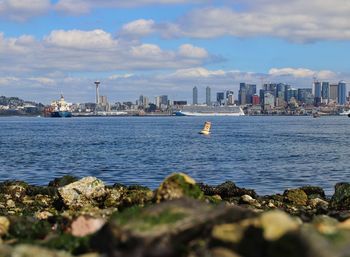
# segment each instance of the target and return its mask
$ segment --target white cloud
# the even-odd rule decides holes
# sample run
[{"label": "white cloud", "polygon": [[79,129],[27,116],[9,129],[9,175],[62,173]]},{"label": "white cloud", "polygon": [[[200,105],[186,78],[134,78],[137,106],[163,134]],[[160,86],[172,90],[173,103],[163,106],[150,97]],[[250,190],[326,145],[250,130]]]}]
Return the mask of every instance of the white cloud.
[{"label": "white cloud", "polygon": [[179,54],[182,56],[192,58],[206,58],[208,57],[208,53],[204,48],[196,47],[190,44],[184,44],[179,47]]},{"label": "white cloud", "polygon": [[102,30],[85,31],[77,30],[63,31],[65,30],[55,30],[50,33],[50,35],[45,38],[45,42],[51,45],[60,47],[85,49],[88,48],[106,48],[111,47],[117,44],[117,40],[115,42],[110,34]]},{"label": "white cloud", "polygon": [[170,74],[170,77],[185,78],[207,78],[211,76],[222,76],[226,75],[226,72],[222,70],[209,70],[205,68],[201,67],[195,67],[197,68],[181,69],[177,70],[172,74]]},{"label": "white cloud", "polygon": [[229,5],[220,8],[210,7],[195,10],[181,18],[176,22],[164,24],[161,32],[164,37],[172,37],[213,38],[227,35],[241,37],[268,36],[278,37],[295,42],[307,42],[321,40],[350,40],[350,26],[348,15],[350,12],[350,2],[346,0],[325,1],[319,0],[310,0],[306,2],[301,0],[286,1],[272,0],[261,0],[233,1],[230,3],[240,2],[242,8],[236,9]]},{"label": "white cloud", "polygon": [[134,74],[130,74],[128,73],[126,74],[115,74],[108,77],[109,81],[110,80],[125,79],[130,78],[134,76]]},{"label": "white cloud", "polygon": [[155,24],[154,20],[151,20],[139,19],[134,21],[133,21],[124,25],[123,26],[121,31],[120,34],[124,36],[139,37],[141,37],[149,35],[154,32],[154,24]]},{"label": "white cloud", "polygon": [[38,72],[42,73],[45,72],[51,73],[56,72],[99,72],[103,71],[112,72],[118,70],[125,70],[129,71],[136,70],[164,69],[175,68],[186,68],[201,65],[209,59],[203,55],[196,58],[181,55],[177,50],[165,50],[154,44],[146,44],[136,41],[116,40],[108,33],[102,30],[85,31],[75,30],[65,31],[59,30],[52,32],[42,40],[37,40],[31,36],[26,35],[16,38],[7,38],[0,32],[0,54],[3,60],[0,64],[0,73],[8,74],[17,73],[15,74]]},{"label": "white cloud", "polygon": [[30,77],[32,78],[28,78],[28,80],[37,82],[41,84],[42,85],[53,85],[55,84],[55,80],[51,78],[45,77]]},{"label": "white cloud", "polygon": [[298,78],[308,78],[315,77],[319,79],[330,79],[335,77],[336,73],[333,72],[328,70],[314,71],[309,69],[301,68],[271,68],[268,73],[269,75],[274,76],[292,76]]},{"label": "white cloud", "polygon": [[48,11],[49,10],[51,5],[50,0],[0,0],[0,19],[2,19],[6,18],[19,21],[23,21],[34,16],[36,16],[44,13]]},{"label": "white cloud", "polygon": [[92,0],[60,0],[55,6],[57,10],[62,11],[68,13],[79,14],[86,13],[90,11],[94,8],[127,8],[138,7],[148,5],[163,5],[180,4],[203,3],[209,2],[209,0],[134,0],[130,1],[120,0],[98,0],[100,1]]}]

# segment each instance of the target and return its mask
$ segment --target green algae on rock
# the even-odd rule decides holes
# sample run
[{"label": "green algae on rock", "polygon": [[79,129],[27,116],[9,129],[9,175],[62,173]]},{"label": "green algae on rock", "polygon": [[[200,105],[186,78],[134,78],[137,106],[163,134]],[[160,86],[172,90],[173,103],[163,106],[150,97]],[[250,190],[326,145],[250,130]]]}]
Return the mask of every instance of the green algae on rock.
[{"label": "green algae on rock", "polygon": [[300,189],[289,189],[285,191],[283,195],[285,199],[286,202],[289,203],[294,204],[298,206],[303,206],[307,204],[308,198],[307,194],[302,190]]},{"label": "green algae on rock", "polygon": [[335,192],[331,199],[330,204],[330,208],[337,210],[343,210],[350,209],[350,183],[337,183],[335,186]]},{"label": "green algae on rock", "polygon": [[196,183],[194,179],[183,173],[174,173],[168,177],[164,180],[156,191],[155,196],[155,201],[158,203],[164,200],[169,200],[176,199],[184,197],[189,197],[197,199],[203,198],[204,194]]}]

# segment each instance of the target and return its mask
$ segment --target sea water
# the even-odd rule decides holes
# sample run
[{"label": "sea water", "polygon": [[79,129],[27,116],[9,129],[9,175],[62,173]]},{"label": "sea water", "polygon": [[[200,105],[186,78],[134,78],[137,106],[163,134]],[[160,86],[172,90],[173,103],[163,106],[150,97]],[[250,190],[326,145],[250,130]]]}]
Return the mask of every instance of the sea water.
[{"label": "sea water", "polygon": [[[15,179],[38,185],[44,185],[54,178],[69,174],[79,177],[96,176],[108,184],[119,183],[128,185],[139,184],[155,189],[165,177],[173,172],[185,172],[200,182],[216,185],[231,179],[239,186],[254,189],[260,194],[282,193],[284,189],[297,187],[309,184],[323,187],[328,194],[332,194],[335,183],[339,182],[350,181],[350,153],[349,148],[350,118],[337,116],[316,118],[308,117],[273,117],[269,116],[253,117],[99,117],[58,119],[46,118],[4,117],[0,118],[0,180]],[[212,121],[212,133],[208,136],[198,134],[205,121]]]}]

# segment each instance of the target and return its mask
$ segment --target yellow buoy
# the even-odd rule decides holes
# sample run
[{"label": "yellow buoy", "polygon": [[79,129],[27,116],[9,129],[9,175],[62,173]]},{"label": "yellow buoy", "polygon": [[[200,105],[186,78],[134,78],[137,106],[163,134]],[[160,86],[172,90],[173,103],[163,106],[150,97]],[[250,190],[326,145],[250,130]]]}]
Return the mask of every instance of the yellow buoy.
[{"label": "yellow buoy", "polygon": [[204,128],[198,133],[200,134],[209,135],[210,133],[211,126],[211,122],[207,121],[206,121],[204,125]]}]

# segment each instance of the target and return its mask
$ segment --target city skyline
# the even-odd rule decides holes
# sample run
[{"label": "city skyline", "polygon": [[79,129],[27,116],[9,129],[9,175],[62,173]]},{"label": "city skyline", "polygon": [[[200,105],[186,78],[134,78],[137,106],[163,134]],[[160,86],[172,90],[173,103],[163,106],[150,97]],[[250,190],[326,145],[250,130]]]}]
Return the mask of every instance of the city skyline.
[{"label": "city skyline", "polygon": [[[72,102],[94,101],[94,80],[102,81],[101,93],[116,101],[137,99],[140,94],[157,96],[167,94],[171,98],[192,101],[188,93],[195,85],[210,86],[213,93],[231,88],[238,97],[239,83],[243,81],[257,85],[281,82],[300,88],[310,87],[315,77],[321,81],[337,82],[341,80],[350,81],[348,44],[350,39],[350,25],[347,21],[350,8],[346,0],[338,0],[328,4],[318,0],[283,2],[274,0],[262,1],[246,1],[232,0],[228,1],[138,0],[128,3],[118,0],[101,1],[41,0],[29,0],[25,1],[3,0],[0,4],[0,53],[2,60],[0,64],[0,94],[48,103],[62,93]],[[205,95],[198,95],[200,102],[205,102]]]}]

